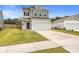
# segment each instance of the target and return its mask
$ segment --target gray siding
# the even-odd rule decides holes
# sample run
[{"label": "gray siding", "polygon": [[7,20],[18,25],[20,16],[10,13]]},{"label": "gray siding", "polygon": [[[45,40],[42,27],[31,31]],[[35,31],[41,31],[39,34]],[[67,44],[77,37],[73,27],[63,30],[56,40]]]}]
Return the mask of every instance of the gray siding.
[{"label": "gray siding", "polygon": [[0,27],[3,28],[4,26],[3,15],[2,11],[0,9]]}]

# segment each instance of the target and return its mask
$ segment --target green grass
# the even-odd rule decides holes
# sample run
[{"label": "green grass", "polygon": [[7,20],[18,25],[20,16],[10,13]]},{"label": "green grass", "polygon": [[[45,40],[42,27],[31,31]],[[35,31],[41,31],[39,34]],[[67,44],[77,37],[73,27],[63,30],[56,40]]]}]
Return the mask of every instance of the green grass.
[{"label": "green grass", "polygon": [[12,45],[17,44],[28,43],[40,41],[47,40],[46,38],[37,33],[33,31],[22,31],[18,29],[5,29],[1,31],[0,34],[0,46]]},{"label": "green grass", "polygon": [[61,32],[69,34],[75,35],[79,36],[79,32],[73,31],[73,32],[69,30],[57,29],[52,29],[55,31]]},{"label": "green grass", "polygon": [[34,53],[70,53],[68,51],[61,47],[56,47],[58,48],[53,48],[42,50],[31,52]]}]

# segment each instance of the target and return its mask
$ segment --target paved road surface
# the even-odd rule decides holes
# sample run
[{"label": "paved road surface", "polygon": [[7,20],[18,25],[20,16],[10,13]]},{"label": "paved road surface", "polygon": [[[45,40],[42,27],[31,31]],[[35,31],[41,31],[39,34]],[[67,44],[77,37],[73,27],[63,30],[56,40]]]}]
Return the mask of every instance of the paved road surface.
[{"label": "paved road surface", "polygon": [[46,49],[51,48],[59,47],[60,46],[56,44],[51,42],[52,41],[41,41],[39,42],[35,42],[31,43],[21,44],[16,45],[6,46],[0,47],[0,52],[3,53],[23,53],[30,52],[38,50]]}]

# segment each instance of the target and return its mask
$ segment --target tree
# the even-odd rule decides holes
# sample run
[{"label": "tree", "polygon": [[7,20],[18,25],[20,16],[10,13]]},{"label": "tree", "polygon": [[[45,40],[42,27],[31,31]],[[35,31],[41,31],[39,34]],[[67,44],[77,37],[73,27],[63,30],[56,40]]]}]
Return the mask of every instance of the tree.
[{"label": "tree", "polygon": [[52,18],[51,21],[52,22],[56,20],[55,18]]},{"label": "tree", "polygon": [[62,18],[61,17],[57,17],[54,19],[58,20]]},{"label": "tree", "polygon": [[20,20],[16,19],[18,18],[12,19],[9,18],[4,20],[4,24],[16,24],[20,23]]},{"label": "tree", "polygon": [[12,22],[13,21],[9,18],[4,20],[4,24],[11,24]]},{"label": "tree", "polygon": [[68,16],[63,16],[66,17],[70,17]]},{"label": "tree", "polygon": [[11,19],[9,18],[4,20],[4,24],[13,24],[17,25],[17,28],[21,28],[21,24],[22,26],[21,22],[23,22],[17,18]]},{"label": "tree", "polygon": [[54,17],[56,18],[52,18],[51,21],[51,22],[61,19],[63,17]]}]

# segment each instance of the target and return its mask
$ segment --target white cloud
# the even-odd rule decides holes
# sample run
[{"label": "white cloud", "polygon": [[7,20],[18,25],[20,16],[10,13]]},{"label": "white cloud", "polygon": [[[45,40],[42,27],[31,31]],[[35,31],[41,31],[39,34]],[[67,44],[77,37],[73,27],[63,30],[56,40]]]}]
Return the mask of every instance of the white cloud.
[{"label": "white cloud", "polygon": [[15,5],[4,5],[6,6],[2,6],[2,8],[4,19],[7,18],[17,18],[21,17],[22,13],[21,14],[21,9],[19,8]]},{"label": "white cloud", "polygon": [[2,6],[3,10],[7,9],[5,10],[13,9],[11,10],[17,9],[16,6],[17,5],[4,5],[6,6]]},{"label": "white cloud", "polygon": [[17,10],[3,10],[3,14],[4,18],[17,18],[21,17],[22,13],[21,15],[21,11]]}]

